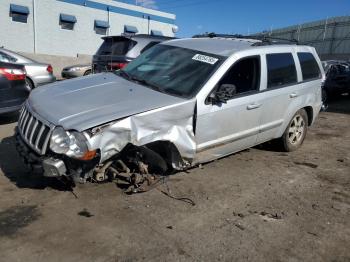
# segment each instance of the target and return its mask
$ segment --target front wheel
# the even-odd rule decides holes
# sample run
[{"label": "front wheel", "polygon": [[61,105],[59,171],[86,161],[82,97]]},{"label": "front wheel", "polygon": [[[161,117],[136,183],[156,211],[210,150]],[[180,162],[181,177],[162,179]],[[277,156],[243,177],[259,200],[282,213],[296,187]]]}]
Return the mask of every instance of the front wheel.
[{"label": "front wheel", "polygon": [[282,141],[283,149],[288,152],[294,151],[295,150],[299,148],[302,144],[305,138],[307,132],[308,124],[308,119],[306,111],[304,109],[300,109],[300,110],[296,112],[286,129],[282,137]]},{"label": "front wheel", "polygon": [[84,76],[90,75],[92,72],[91,70],[87,70],[86,72],[85,70]]}]

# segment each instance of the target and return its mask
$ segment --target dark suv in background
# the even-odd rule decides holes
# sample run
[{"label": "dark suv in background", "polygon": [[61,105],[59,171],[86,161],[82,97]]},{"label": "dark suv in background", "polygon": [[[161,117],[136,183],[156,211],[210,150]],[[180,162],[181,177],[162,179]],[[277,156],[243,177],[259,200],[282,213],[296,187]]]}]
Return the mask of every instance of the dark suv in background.
[{"label": "dark suv in background", "polygon": [[350,93],[350,62],[346,61],[328,60],[330,61],[323,61],[322,63],[326,76],[325,80],[323,84],[323,101],[327,101],[328,99],[333,98],[344,93]]},{"label": "dark suv in background", "polygon": [[96,73],[112,71],[120,69],[124,67],[131,61],[137,57],[142,53],[153,46],[161,42],[168,40],[175,39],[171,37],[160,36],[156,36],[141,34],[135,34],[137,35],[123,36],[108,36],[102,38],[104,41],[96,53],[93,57],[92,65],[92,69],[93,73]]}]

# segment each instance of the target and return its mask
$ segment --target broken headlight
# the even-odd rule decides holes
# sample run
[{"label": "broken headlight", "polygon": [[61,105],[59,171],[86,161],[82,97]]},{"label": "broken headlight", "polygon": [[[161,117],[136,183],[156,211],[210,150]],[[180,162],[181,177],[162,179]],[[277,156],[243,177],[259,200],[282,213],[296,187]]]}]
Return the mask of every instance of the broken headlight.
[{"label": "broken headlight", "polygon": [[50,149],[54,152],[58,154],[64,154],[70,157],[87,160],[89,159],[84,159],[85,155],[89,152],[87,144],[84,135],[78,132],[74,131],[66,131],[61,127],[56,127],[53,131],[50,141]]}]

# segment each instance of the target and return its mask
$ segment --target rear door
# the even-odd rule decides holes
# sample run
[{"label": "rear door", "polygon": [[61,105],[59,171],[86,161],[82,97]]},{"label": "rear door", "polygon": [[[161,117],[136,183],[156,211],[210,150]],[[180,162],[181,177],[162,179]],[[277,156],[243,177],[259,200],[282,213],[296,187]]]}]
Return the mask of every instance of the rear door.
[{"label": "rear door", "polygon": [[321,72],[319,66],[310,50],[303,52],[289,52],[269,54],[265,55],[266,63],[267,79],[266,88],[264,92],[260,130],[258,141],[260,143],[282,136],[287,125],[296,111],[308,105],[319,107],[321,106]]},{"label": "rear door", "polygon": [[295,61],[296,59],[295,54],[289,51],[290,52],[268,53],[264,56],[264,61],[267,77],[266,86],[262,93],[262,111],[260,128],[260,132],[258,136],[258,142],[261,143],[275,138],[280,130],[285,120],[286,113],[289,108],[291,103],[295,103],[299,99],[300,93],[298,82],[298,74]]}]

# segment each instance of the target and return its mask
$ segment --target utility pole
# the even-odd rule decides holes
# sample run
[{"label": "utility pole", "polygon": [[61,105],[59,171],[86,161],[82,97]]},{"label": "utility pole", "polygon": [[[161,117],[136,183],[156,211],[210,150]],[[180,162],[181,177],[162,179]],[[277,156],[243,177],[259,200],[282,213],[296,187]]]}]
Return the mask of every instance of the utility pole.
[{"label": "utility pole", "polygon": [[323,37],[323,41],[325,41],[327,30],[328,20],[328,16],[325,22],[324,31]]},{"label": "utility pole", "polygon": [[110,26],[111,28],[110,21],[110,10],[109,6],[107,6],[108,22],[109,27],[107,33],[108,37],[110,34]]},{"label": "utility pole", "polygon": [[33,23],[33,49],[35,55],[36,52],[36,26],[35,11],[35,0],[32,0],[32,11],[33,15],[32,13]]}]

